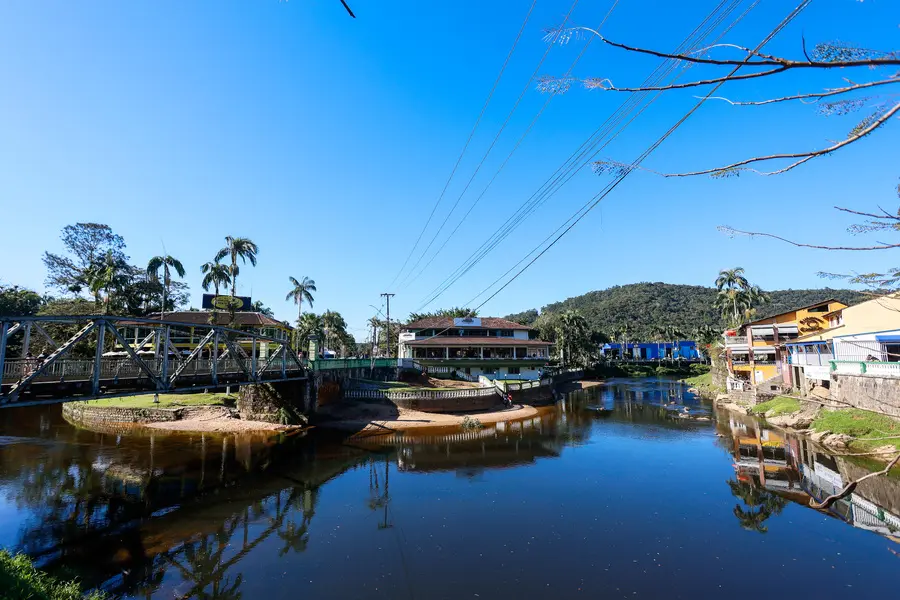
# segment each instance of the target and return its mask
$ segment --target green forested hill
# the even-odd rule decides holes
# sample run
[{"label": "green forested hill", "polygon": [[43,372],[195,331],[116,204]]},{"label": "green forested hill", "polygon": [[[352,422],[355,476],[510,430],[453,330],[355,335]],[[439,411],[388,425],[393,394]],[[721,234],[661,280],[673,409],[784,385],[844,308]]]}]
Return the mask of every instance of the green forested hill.
[{"label": "green forested hill", "polygon": [[[586,318],[593,329],[609,335],[624,325],[628,326],[630,336],[649,339],[655,327],[675,326],[687,334],[704,325],[722,327],[723,323],[713,305],[717,290],[709,287],[660,283],[637,283],[591,292],[543,307],[541,314],[576,310]],[[770,291],[772,302],[757,309],[759,318],[783,312],[830,298],[835,298],[851,305],[866,298],[859,291],[825,288],[815,289]],[[511,320],[528,324],[532,324],[539,314],[535,309],[505,317]]]}]

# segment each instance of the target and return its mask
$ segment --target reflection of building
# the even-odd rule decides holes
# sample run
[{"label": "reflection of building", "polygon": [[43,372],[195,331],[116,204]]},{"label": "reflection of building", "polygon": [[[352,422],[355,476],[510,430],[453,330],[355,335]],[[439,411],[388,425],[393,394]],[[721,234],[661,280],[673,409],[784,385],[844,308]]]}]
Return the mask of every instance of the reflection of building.
[{"label": "reflection of building", "polygon": [[442,367],[461,370],[467,374],[530,379],[537,379],[541,370],[549,360],[549,342],[533,339],[531,335],[531,328],[502,318],[484,317],[459,318],[441,317],[428,317],[403,326],[399,335],[399,357],[414,360],[427,367]]},{"label": "reflection of building", "polygon": [[826,329],[830,325],[825,315],[841,308],[846,308],[845,304],[832,299],[748,323],[738,330],[730,330],[726,332],[726,360],[730,376],[756,384],[775,378],[782,373],[781,346],[802,336]]},{"label": "reflection of building", "polygon": [[[849,481],[858,479],[869,472],[845,459],[824,454],[808,439],[785,435],[765,427],[755,419],[729,414],[729,427],[733,441],[734,465],[738,481],[751,485],[758,485],[782,497],[809,507],[810,497],[819,502],[843,489]],[[880,477],[862,483],[851,495],[833,504],[828,513],[856,527],[869,530],[900,542],[900,518],[889,509],[900,505],[900,482],[889,478]]]}]

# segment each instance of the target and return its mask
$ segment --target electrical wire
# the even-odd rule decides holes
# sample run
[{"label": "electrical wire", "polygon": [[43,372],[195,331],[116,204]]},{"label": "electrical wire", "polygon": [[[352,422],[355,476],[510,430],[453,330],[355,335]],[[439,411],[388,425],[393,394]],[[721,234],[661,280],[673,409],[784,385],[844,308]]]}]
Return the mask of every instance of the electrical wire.
[{"label": "electrical wire", "polygon": [[[512,215],[459,267],[429,293],[420,310],[435,300],[490,252],[526,218],[551,197],[601,150],[625,129],[640,113],[634,117],[601,146],[597,147],[630,113],[635,110],[648,94],[633,94],[585,140],[541,187]],[[723,14],[714,17],[730,0],[722,0],[678,46],[676,53],[697,47],[743,0],[733,0]],[[674,71],[679,61],[668,59],[661,62],[647,78],[644,85],[651,82],[658,83]],[[757,4],[758,0],[731,25],[730,29]],[[654,102],[654,97],[641,111]]]},{"label": "electrical wire", "polygon": [[[539,119],[557,93],[551,93],[545,102],[507,156],[495,172],[487,184],[465,214],[459,221],[451,232],[444,240],[438,249],[416,275],[401,285],[405,289],[421,276],[443,250],[485,195]],[[567,80],[573,70],[590,46],[594,38],[593,36],[588,39],[561,79]],[[600,32],[618,4],[620,0],[615,0],[596,30]]]},{"label": "electrical wire", "polygon": [[[549,54],[554,44],[550,43],[543,54],[532,74],[528,79],[502,124],[461,192],[428,244],[405,278],[401,282],[401,287],[415,271],[438,237],[474,180],[519,106],[522,100],[531,86],[531,82],[536,78],[542,66]],[[560,27],[563,28],[580,0],[574,0]]]},{"label": "electrical wire", "polygon": [[523,22],[484,103],[473,127],[435,204],[413,247],[401,267],[388,287],[392,287],[404,270],[422,238],[446,192],[477,129],[498,86],[504,72],[520,40],[536,4],[537,0],[533,0]]}]

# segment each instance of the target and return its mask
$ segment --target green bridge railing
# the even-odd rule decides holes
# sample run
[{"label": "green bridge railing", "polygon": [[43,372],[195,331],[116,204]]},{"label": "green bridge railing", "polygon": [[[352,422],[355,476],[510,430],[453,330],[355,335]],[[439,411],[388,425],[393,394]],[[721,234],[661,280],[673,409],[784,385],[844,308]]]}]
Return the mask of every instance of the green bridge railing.
[{"label": "green bridge railing", "polygon": [[373,360],[371,359],[322,359],[308,362],[309,367],[315,371],[341,369],[366,368],[373,366],[377,368],[390,367],[396,367],[398,363],[396,358],[377,358]]}]

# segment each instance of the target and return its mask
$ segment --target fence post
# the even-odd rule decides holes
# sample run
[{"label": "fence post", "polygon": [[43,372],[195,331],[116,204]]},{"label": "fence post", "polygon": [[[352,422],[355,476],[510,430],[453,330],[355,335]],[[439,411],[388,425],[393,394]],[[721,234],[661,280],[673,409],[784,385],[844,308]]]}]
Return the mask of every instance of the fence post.
[{"label": "fence post", "polygon": [[861,374],[866,374],[867,370],[867,366],[865,362],[860,362],[860,370]]},{"label": "fence post", "polygon": [[5,356],[7,344],[7,335],[9,323],[5,321],[0,322],[0,380],[2,380],[3,368],[4,368]]},{"label": "fence post", "polygon": [[169,360],[168,357],[170,341],[170,327],[166,325],[164,329],[161,333],[162,340],[160,345],[162,346],[162,360],[160,378],[161,385],[168,386],[168,364]]},{"label": "fence post", "polygon": [[99,384],[102,365],[102,359],[105,336],[105,321],[100,321],[97,326],[97,345],[95,350],[94,367],[92,378],[92,396],[98,396],[100,387]]},{"label": "fence post", "polygon": [[218,374],[217,367],[219,344],[219,330],[217,327],[214,332],[212,351],[210,354],[212,360],[211,367],[211,378],[213,386],[216,386],[218,382]]},{"label": "fence post", "polygon": [[258,380],[258,375],[257,371],[258,367],[257,350],[257,338],[252,338],[251,351],[251,379],[255,381]]}]

